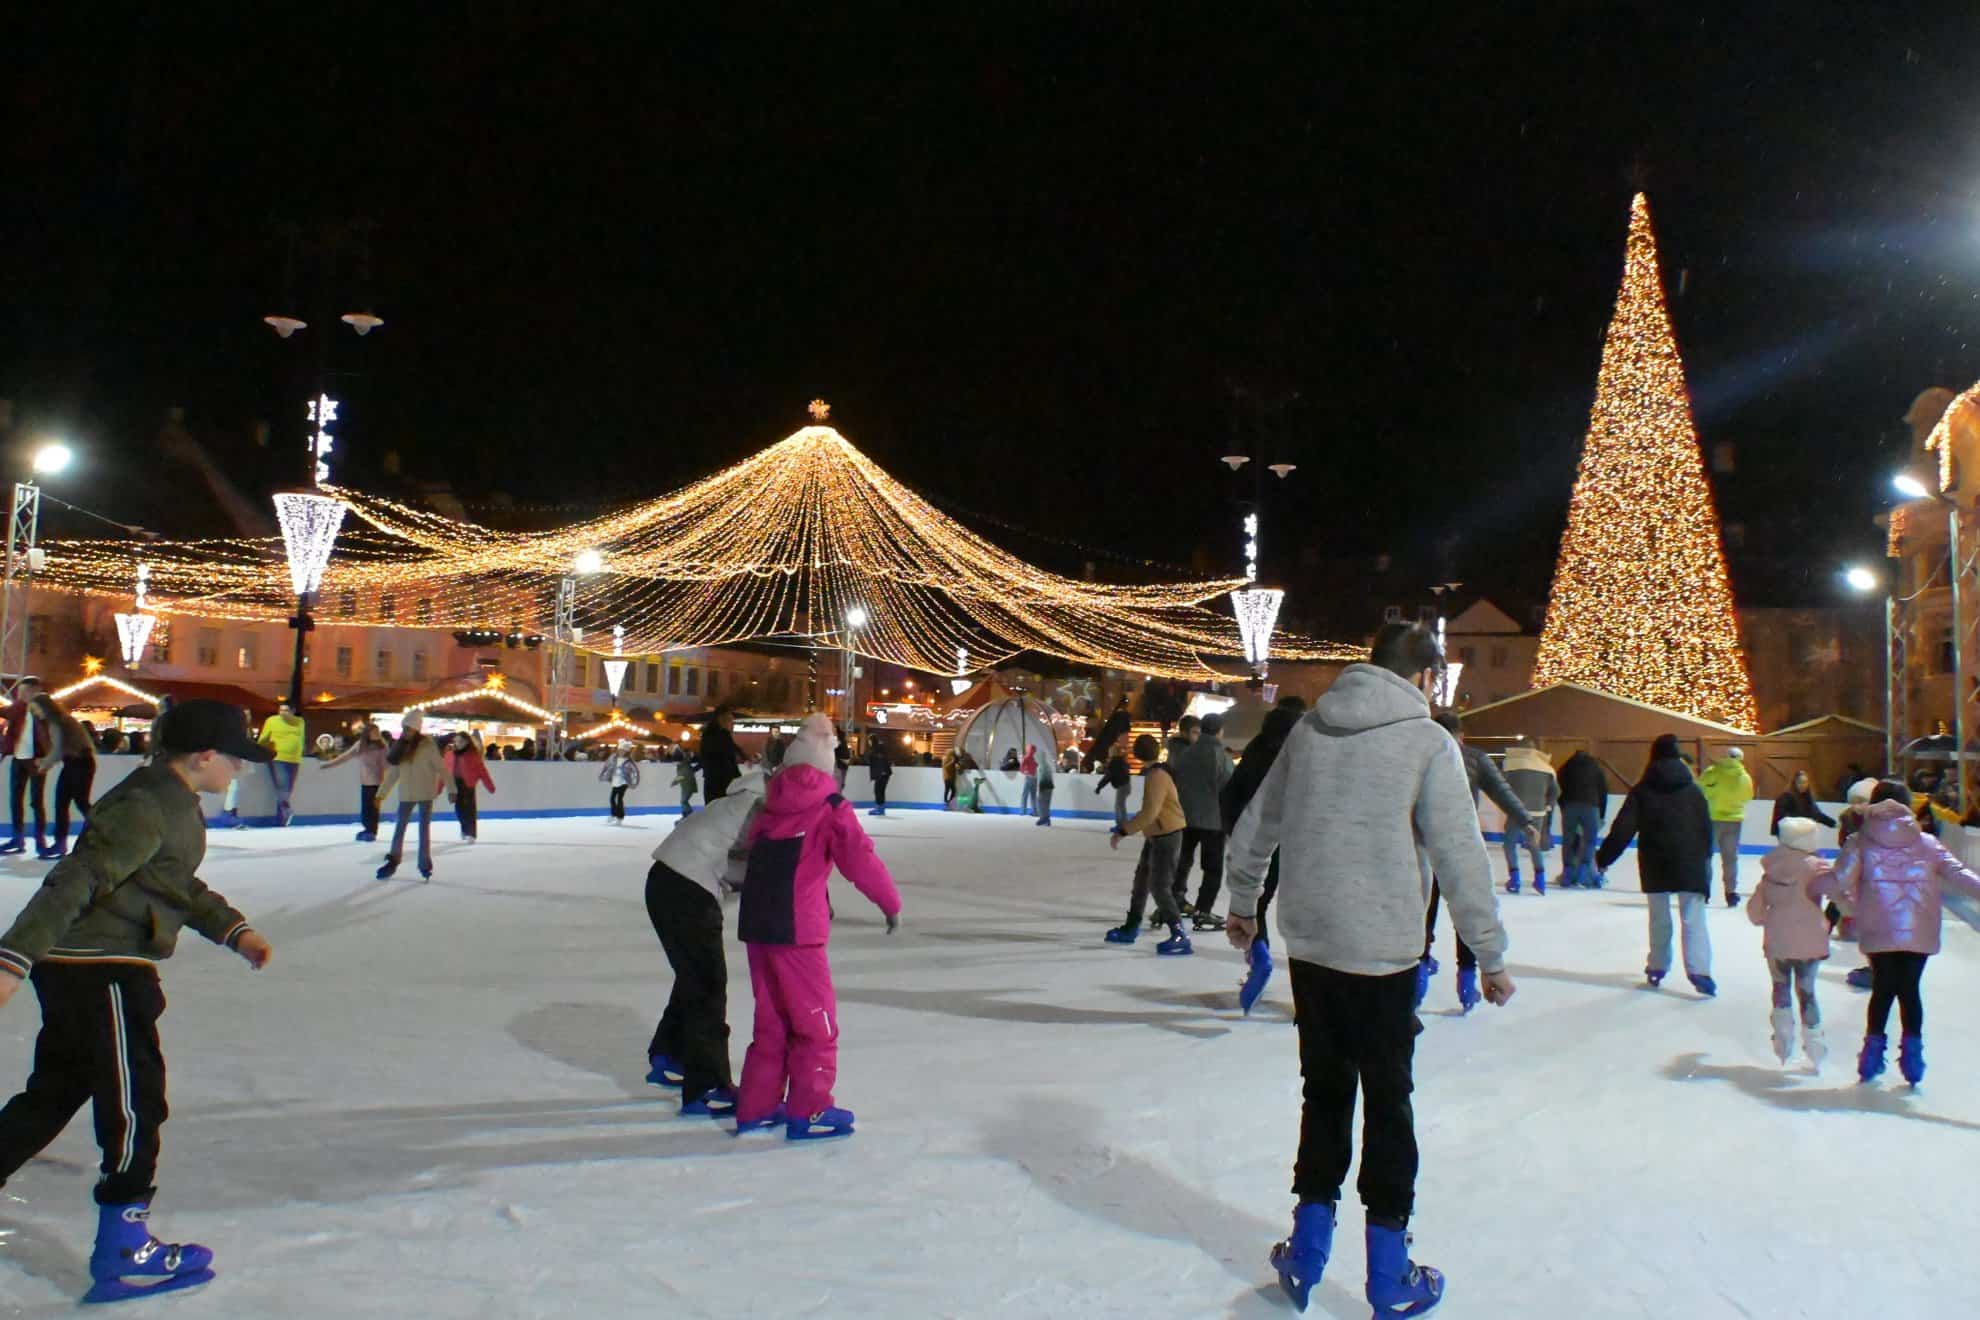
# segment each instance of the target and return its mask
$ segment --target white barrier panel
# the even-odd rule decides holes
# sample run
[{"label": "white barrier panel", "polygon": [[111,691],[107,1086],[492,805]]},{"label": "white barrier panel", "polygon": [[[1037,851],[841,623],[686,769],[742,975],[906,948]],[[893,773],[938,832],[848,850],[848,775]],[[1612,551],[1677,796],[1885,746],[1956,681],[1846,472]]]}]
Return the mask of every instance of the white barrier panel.
[{"label": "white barrier panel", "polygon": [[[1114,789],[1096,789],[1100,774],[1056,772],[1051,807],[1053,815],[1082,819],[1113,820],[1115,807]],[[888,809],[943,809],[943,788],[941,770],[933,767],[897,767],[888,781]],[[972,777],[980,781],[977,798],[980,811],[991,814],[1019,814],[1024,776],[1015,771],[976,771]],[[871,807],[874,802],[870,772],[863,764],[850,768],[845,785],[846,797],[860,807]],[[1142,783],[1138,777],[1131,782],[1127,809],[1130,815],[1139,809]]]}]

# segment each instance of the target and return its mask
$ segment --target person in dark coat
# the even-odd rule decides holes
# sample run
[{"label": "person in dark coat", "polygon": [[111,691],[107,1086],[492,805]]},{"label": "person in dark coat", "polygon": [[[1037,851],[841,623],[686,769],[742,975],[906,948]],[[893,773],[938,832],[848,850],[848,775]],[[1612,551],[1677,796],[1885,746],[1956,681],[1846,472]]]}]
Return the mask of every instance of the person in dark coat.
[{"label": "person in dark coat", "polygon": [[867,761],[875,798],[876,806],[869,811],[869,816],[882,817],[886,816],[886,791],[893,769],[892,760],[885,746],[884,738],[876,734],[869,737]]},{"label": "person in dark coat", "polygon": [[703,727],[699,752],[705,803],[717,800],[726,794],[728,788],[740,774],[739,751],[732,732],[734,719],[733,709],[725,706],[715,709]]},{"label": "person in dark coat", "polygon": [[1836,827],[1838,822],[1821,811],[1813,796],[1810,775],[1804,770],[1797,770],[1789,788],[1777,797],[1772,818],[1771,831],[1778,839],[1781,820],[1788,817],[1802,817],[1815,820],[1826,826]]},{"label": "person in dark coat", "polygon": [[1607,808],[1608,790],[1606,773],[1597,759],[1585,750],[1577,750],[1558,771],[1563,842],[1563,887],[1597,887],[1598,881],[1593,862]]},{"label": "person in dark coat", "polygon": [[[1242,758],[1220,792],[1220,806],[1225,835],[1232,831],[1280,753],[1288,737],[1306,711],[1306,702],[1295,695],[1283,698],[1265,718],[1259,730],[1243,749]],[[1270,953],[1267,914],[1279,882],[1279,862],[1276,852],[1269,866],[1256,912],[1257,930],[1248,954],[1248,972],[1240,988],[1240,1007],[1248,1015],[1275,967]],[[1120,761],[1125,774],[1126,761]]]},{"label": "person in dark coat", "polygon": [[1643,777],[1627,797],[1597,855],[1596,866],[1605,873],[1635,839],[1638,845],[1638,877],[1649,906],[1649,954],[1644,973],[1651,988],[1658,987],[1669,969],[1672,951],[1671,894],[1679,897],[1685,969],[1694,988],[1707,997],[1715,995],[1707,917],[1714,838],[1709,804],[1681,757],[1676,736],[1667,734],[1656,739]]}]

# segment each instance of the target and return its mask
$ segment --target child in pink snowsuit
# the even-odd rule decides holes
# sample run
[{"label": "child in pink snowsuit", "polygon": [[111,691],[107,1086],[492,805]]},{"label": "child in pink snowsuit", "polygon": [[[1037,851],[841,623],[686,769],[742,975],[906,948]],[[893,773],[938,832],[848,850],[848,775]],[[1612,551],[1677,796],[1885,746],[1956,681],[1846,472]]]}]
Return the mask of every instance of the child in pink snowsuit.
[{"label": "child in pink snowsuit", "polygon": [[1818,855],[1821,839],[1820,826],[1811,818],[1787,816],[1776,823],[1780,845],[1762,859],[1763,878],[1746,905],[1750,921],[1764,928],[1763,949],[1773,981],[1771,1023],[1774,1052],[1784,1065],[1794,1052],[1794,1015],[1790,994],[1799,1000],[1803,1050],[1811,1066],[1818,1072],[1828,1051],[1815,989],[1819,968],[1830,952],[1828,926],[1819,902],[1839,890],[1832,866]]},{"label": "child in pink snowsuit", "polygon": [[896,927],[902,901],[849,803],[836,790],[830,722],[817,715],[808,718],[771,781],[753,831],[738,923],[739,936],[746,944],[755,1002],[753,1038],[746,1052],[736,1108],[738,1133],[784,1121],[791,1140],[852,1135],[854,1114],[834,1106],[838,1029],[836,1003],[827,950],[832,913],[826,888],[834,865],[885,914],[890,934]]}]

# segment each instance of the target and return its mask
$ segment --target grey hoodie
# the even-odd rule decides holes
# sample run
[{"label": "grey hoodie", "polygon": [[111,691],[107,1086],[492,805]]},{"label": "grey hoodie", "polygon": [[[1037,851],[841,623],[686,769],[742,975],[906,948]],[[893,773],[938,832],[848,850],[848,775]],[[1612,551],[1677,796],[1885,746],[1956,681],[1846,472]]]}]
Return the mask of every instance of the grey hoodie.
[{"label": "grey hoodie", "polygon": [[1433,869],[1458,931],[1487,973],[1503,970],[1508,939],[1498,920],[1491,875],[1463,762],[1455,741],[1431,720],[1427,700],[1410,682],[1377,666],[1351,665],[1298,725],[1232,834],[1228,853],[1231,914],[1252,916],[1274,849],[1279,853],[1278,925],[1289,956],[1353,975],[1387,975],[1416,968],[1423,952],[1425,914]]},{"label": "grey hoodie", "polygon": [[1222,831],[1220,794],[1234,773],[1234,762],[1215,734],[1205,734],[1170,757],[1170,766],[1188,825],[1193,828]]}]

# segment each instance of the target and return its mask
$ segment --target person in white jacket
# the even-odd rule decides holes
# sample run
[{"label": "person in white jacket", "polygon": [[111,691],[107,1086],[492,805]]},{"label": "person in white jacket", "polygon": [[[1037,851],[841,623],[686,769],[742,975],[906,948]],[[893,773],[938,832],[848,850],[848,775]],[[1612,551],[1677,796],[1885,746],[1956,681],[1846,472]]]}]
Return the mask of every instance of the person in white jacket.
[{"label": "person in white jacket", "polygon": [[1256,902],[1274,850],[1279,856],[1278,924],[1291,971],[1304,1091],[1293,1233],[1271,1251],[1284,1288],[1302,1310],[1331,1253],[1336,1204],[1353,1157],[1351,1135],[1358,1090],[1365,1109],[1359,1188],[1367,1216],[1367,1298],[1379,1314],[1419,1314],[1442,1298],[1444,1277],[1409,1260],[1406,1228],[1413,1206],[1418,1157],[1411,1105],[1416,980],[1433,871],[1459,934],[1476,954],[1487,1001],[1503,1005],[1514,993],[1486,855],[1458,745],[1433,720],[1425,691],[1441,662],[1434,637],[1419,626],[1391,624],[1377,635],[1369,663],[1349,666],[1294,730],[1230,837],[1229,938],[1241,950],[1254,940]]},{"label": "person in white jacket", "polygon": [[682,1089],[682,1113],[721,1117],[734,1114],[735,1090],[728,1049],[729,1030],[726,1018],[727,967],[723,944],[723,892],[740,888],[746,834],[764,798],[764,777],[754,771],[734,781],[726,795],[697,813],[683,818],[655,850],[644,893],[648,914],[675,976],[672,993],[649,1044],[649,1083]]}]

